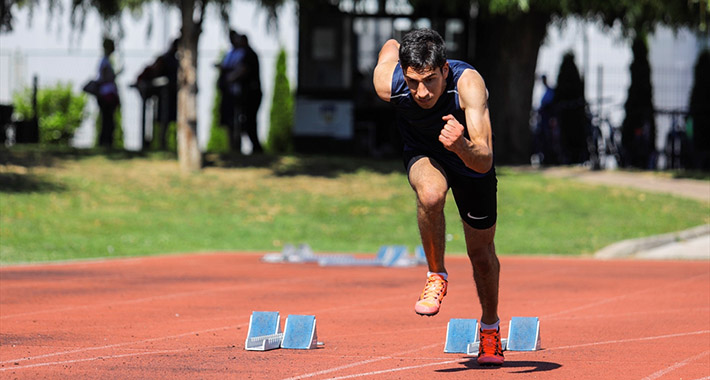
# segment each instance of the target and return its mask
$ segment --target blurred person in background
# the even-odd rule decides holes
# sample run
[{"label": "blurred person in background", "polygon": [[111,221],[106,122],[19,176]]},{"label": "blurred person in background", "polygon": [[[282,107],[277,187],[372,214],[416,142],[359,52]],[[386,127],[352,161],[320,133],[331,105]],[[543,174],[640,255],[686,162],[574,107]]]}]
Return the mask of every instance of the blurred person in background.
[{"label": "blurred person in background", "polygon": [[101,129],[99,137],[99,146],[109,148],[113,147],[115,124],[115,113],[120,104],[120,99],[116,83],[116,74],[110,61],[111,57],[115,50],[115,45],[113,40],[108,38],[104,38],[103,45],[104,54],[100,62],[96,81],[98,84],[98,92],[96,96],[100,112],[101,124]]}]

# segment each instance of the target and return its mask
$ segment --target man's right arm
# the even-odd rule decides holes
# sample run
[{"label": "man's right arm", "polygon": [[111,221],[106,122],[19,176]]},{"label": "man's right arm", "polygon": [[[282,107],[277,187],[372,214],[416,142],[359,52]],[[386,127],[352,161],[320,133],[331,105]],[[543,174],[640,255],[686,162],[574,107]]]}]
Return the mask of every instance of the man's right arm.
[{"label": "man's right arm", "polygon": [[389,39],[383,46],[380,51],[377,64],[374,70],[373,77],[374,86],[378,96],[383,100],[389,102],[391,94],[392,78],[394,70],[399,60],[399,43],[393,39]]}]

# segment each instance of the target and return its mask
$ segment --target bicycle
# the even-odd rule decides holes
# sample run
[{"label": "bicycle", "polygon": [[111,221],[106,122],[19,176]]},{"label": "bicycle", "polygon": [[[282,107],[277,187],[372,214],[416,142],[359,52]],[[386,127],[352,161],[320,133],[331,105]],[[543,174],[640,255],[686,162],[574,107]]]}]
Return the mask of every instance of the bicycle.
[{"label": "bicycle", "polygon": [[623,165],[622,136],[620,127],[613,125],[609,118],[599,113],[591,116],[591,129],[588,141],[588,145],[590,153],[590,161],[593,170],[612,169]]}]

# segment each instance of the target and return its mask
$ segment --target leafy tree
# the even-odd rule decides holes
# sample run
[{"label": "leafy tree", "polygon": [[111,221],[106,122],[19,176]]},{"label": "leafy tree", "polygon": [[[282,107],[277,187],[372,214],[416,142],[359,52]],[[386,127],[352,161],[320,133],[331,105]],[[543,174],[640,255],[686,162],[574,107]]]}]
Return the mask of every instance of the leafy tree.
[{"label": "leafy tree", "polygon": [[622,124],[622,146],[624,150],[624,165],[645,169],[654,167],[653,158],[655,154],[655,146],[656,134],[650,64],[648,60],[648,51],[646,39],[639,36],[634,39],[632,48],[633,54],[633,60],[630,66],[631,82],[625,104],[625,118]]},{"label": "leafy tree", "polygon": [[282,48],[279,53],[276,65],[276,74],[274,82],[274,88],[272,105],[270,113],[270,126],[267,143],[267,149],[272,153],[285,153],[289,152],[293,149],[292,142],[293,110],[293,95],[290,88],[289,81],[286,75],[286,51]]},{"label": "leafy tree", "polygon": [[588,158],[587,138],[590,122],[586,112],[586,103],[583,82],[575,62],[575,56],[571,51],[564,55],[557,77],[554,101],[560,133],[561,153],[561,164],[575,164],[585,162]]},{"label": "leafy tree", "polygon": [[706,49],[698,56],[694,71],[694,82],[690,97],[689,116],[689,124],[692,125],[692,139],[696,157],[695,167],[710,172],[710,107],[708,106],[710,103],[710,50]]},{"label": "leafy tree", "polygon": [[220,107],[222,96],[219,86],[215,86],[215,96],[212,111],[212,123],[210,129],[210,136],[207,147],[207,151],[213,153],[229,153],[229,143],[227,130],[225,126],[220,125]]}]

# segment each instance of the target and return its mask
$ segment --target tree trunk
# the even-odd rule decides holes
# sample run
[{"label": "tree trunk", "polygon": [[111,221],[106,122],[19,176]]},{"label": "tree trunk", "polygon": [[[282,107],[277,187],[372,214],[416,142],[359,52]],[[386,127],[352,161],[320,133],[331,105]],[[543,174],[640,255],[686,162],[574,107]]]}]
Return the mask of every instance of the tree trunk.
[{"label": "tree trunk", "polygon": [[539,49],[546,34],[547,25],[550,20],[550,15],[533,11],[515,16],[505,15],[492,15],[482,8],[476,21],[476,31],[475,56],[470,60],[483,77],[490,93],[489,104],[491,121],[495,139],[495,155],[497,163],[512,164],[526,164],[530,162],[531,146],[531,133],[529,123],[533,88],[536,76],[535,71]]},{"label": "tree trunk", "polygon": [[178,87],[177,147],[179,164],[182,172],[192,172],[199,171],[202,167],[202,155],[199,149],[197,135],[197,48],[201,30],[193,19],[195,0],[183,0],[181,4],[182,22],[182,37],[180,41],[180,68],[178,76]]}]

